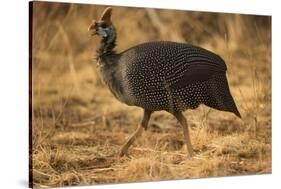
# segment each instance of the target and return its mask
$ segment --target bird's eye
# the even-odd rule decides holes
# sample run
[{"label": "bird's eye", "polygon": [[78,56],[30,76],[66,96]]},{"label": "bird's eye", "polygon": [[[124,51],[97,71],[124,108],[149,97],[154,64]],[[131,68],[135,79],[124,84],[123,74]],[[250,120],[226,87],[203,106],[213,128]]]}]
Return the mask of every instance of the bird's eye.
[{"label": "bird's eye", "polygon": [[107,27],[105,23],[102,23],[100,26],[100,27],[105,28]]}]

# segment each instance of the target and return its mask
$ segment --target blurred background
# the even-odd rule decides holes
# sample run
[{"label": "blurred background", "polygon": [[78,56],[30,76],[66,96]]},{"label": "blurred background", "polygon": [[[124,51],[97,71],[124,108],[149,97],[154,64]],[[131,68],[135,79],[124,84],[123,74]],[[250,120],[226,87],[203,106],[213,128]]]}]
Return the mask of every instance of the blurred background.
[{"label": "blurred background", "polygon": [[95,66],[95,55],[100,39],[89,34],[87,30],[92,19],[98,20],[105,7],[94,5],[38,2],[33,4],[32,31],[32,101],[32,170],[34,186],[58,186],[103,183],[108,183],[204,177],[264,173],[271,173],[271,17],[265,16],[230,14],[139,8],[113,7],[112,19],[117,31],[117,53],[144,42],[166,40],[193,44],[210,50],[222,56],[228,67],[227,74],[231,91],[243,119],[236,119],[232,114],[221,112],[202,106],[198,110],[184,112],[192,128],[191,134],[196,156],[192,159],[186,159],[181,128],[173,117],[164,112],[154,113],[148,130],[132,147],[129,152],[134,158],[117,158],[119,148],[136,128],[141,115],[141,109],[134,107],[129,107],[117,101],[99,79]]}]

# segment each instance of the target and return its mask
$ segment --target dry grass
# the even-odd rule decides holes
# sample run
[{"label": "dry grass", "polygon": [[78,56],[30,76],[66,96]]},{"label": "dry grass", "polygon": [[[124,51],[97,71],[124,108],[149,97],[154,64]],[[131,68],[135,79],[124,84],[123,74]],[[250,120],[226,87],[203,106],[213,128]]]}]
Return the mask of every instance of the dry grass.
[{"label": "dry grass", "polygon": [[113,19],[118,31],[118,52],[141,42],[156,40],[169,40],[189,42],[215,51],[225,59],[228,67],[228,77],[231,90],[243,118],[242,121],[229,113],[216,111],[203,106],[193,111],[186,111],[185,115],[191,127],[191,134],[195,152],[194,158],[187,160],[181,127],[172,116],[164,112],[154,113],[147,131],[130,148],[131,159],[118,157],[119,148],[136,128],[141,115],[141,109],[134,107],[129,107],[117,101],[102,83],[96,73],[94,60],[95,52],[99,41],[89,36],[86,29],[93,18],[98,18],[104,7],[96,6],[40,3],[36,2],[34,10],[32,84],[32,168],[34,187],[80,185],[159,180],[270,173],[271,169],[271,25],[270,18],[253,16],[158,10],[114,8]]}]

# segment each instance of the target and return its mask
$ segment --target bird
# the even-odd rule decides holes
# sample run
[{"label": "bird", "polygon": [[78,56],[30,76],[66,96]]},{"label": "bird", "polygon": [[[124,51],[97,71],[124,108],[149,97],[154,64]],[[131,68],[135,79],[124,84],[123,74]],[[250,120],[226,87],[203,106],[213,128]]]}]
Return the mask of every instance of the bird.
[{"label": "bird", "polygon": [[129,157],[128,150],[133,143],[141,134],[143,130],[147,130],[149,120],[153,112],[158,111],[165,111],[173,115],[182,126],[187,153],[188,158],[193,156],[193,148],[191,142],[189,128],[187,121],[183,114],[184,110],[195,109],[202,104],[220,111],[225,111],[234,113],[237,117],[241,117],[230,91],[226,75],[227,68],[223,59],[218,55],[206,49],[189,44],[170,41],[155,41],[142,43],[132,47],[119,53],[115,51],[117,35],[115,27],[112,22],[112,7],[107,7],[103,12],[99,20],[92,20],[88,29],[92,36],[97,35],[101,37],[100,46],[97,51],[96,60],[96,64],[99,75],[105,84],[117,100],[130,106],[136,106],[143,109],[143,116],[137,128],[122,146],[119,154],[121,157],[125,155]]}]

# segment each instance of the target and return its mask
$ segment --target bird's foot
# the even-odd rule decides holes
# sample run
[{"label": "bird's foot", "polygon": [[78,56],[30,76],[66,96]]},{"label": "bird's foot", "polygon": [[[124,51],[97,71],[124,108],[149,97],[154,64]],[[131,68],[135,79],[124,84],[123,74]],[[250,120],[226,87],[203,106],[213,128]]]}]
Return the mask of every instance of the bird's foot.
[{"label": "bird's foot", "polygon": [[128,149],[123,147],[120,151],[119,156],[119,157],[123,157],[124,155],[129,158],[131,157],[128,155]]},{"label": "bird's foot", "polygon": [[188,159],[192,159],[193,155],[193,154],[188,153],[187,156]]},{"label": "bird's foot", "polygon": [[190,159],[193,157],[193,149],[192,148],[188,148],[187,151],[187,158]]}]

